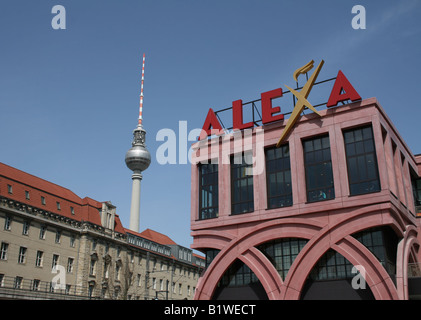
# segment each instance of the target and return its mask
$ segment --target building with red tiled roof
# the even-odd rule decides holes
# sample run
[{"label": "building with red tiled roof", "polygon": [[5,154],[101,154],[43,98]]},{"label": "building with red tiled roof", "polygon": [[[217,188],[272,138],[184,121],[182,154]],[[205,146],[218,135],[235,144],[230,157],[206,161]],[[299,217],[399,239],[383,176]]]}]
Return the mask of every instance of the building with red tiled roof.
[{"label": "building with red tiled roof", "polygon": [[168,245],[176,245],[176,243],[170,238],[168,236],[148,228],[139,234],[142,236],[158,243]]},{"label": "building with red tiled roof", "polygon": [[0,297],[7,298],[55,299],[59,298],[138,299],[163,298],[172,299],[191,299],[199,276],[204,267],[204,258],[192,254],[192,250],[178,245],[169,237],[156,231],[149,229],[139,233],[126,229],[122,224],[116,212],[116,207],[109,201],[101,202],[88,197],[82,198],[68,189],[0,162],[0,225],[4,226],[0,232]]}]

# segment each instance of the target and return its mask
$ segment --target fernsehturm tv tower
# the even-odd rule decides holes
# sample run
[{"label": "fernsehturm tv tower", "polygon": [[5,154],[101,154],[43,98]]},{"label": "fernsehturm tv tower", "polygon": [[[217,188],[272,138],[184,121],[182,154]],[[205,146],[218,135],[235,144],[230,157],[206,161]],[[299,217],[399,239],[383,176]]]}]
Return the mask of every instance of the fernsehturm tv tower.
[{"label": "fernsehturm tv tower", "polygon": [[139,232],[140,218],[140,189],[142,177],[142,172],[148,168],[151,161],[151,157],[149,151],[146,149],[145,140],[146,131],[143,129],[142,122],[143,96],[144,75],[145,59],[145,54],[143,55],[141,88],[138,125],[133,132],[133,138],[132,147],[126,152],[125,161],[128,168],[133,171],[132,178],[132,191],[129,228],[131,231]]}]

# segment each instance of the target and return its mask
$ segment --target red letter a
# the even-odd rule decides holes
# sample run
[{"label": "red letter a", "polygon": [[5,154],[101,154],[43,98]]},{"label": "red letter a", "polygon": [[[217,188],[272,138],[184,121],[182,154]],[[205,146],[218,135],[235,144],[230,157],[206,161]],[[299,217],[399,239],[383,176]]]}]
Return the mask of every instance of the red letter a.
[{"label": "red letter a", "polygon": [[[329,99],[327,103],[327,107],[331,107],[335,106],[340,102],[347,100],[355,101],[361,99],[360,95],[357,92],[342,72],[343,71],[339,70],[337,77],[330,95]],[[341,93],[343,89],[344,93]]]},{"label": "red letter a", "polygon": [[223,130],[212,108],[210,108],[207,115],[205,122],[203,126],[202,131],[199,137],[199,140],[201,140],[212,134],[218,134],[219,132]]}]

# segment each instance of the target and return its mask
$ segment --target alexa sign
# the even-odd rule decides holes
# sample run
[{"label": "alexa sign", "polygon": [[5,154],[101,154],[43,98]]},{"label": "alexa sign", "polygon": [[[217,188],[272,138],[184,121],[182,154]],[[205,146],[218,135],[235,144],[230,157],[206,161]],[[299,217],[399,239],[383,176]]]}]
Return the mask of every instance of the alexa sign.
[{"label": "alexa sign", "polygon": [[[277,147],[281,144],[290,131],[305,107],[320,115],[314,107],[308,102],[307,98],[325,61],[322,60],[317,67],[304,86],[299,92],[287,86],[290,91],[298,100],[295,106],[278,142]],[[328,108],[336,106],[340,102],[348,100],[354,101],[362,99],[357,92],[342,72],[343,71],[339,71],[329,97],[327,104]],[[261,93],[261,116],[263,125],[277,121],[284,120],[284,114],[280,114],[282,108],[272,106],[272,100],[283,96],[282,88],[278,88],[267,92]],[[205,139],[207,137],[218,132],[222,133],[223,129],[212,108],[210,108],[206,117],[199,140]],[[243,119],[242,100],[237,100],[232,102],[233,130],[239,130],[254,127],[254,122],[243,123]],[[313,60],[295,71],[293,75],[295,82],[300,74],[305,74],[313,68],[314,62]]]}]

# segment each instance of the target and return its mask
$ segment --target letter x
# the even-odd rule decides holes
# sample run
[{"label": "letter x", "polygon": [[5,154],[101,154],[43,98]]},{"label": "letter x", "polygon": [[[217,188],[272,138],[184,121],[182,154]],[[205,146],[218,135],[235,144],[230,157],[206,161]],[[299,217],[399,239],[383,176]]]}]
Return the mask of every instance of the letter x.
[{"label": "letter x", "polygon": [[298,119],[299,115],[303,112],[304,108],[306,107],[310,109],[320,116],[317,110],[308,102],[307,98],[324,63],[323,59],[319,64],[316,69],[311,76],[300,92],[297,91],[287,86],[286,86],[294,95],[298,100],[294,108],[286,126],[283,131],[281,136],[276,146],[279,147],[295,123]]}]

